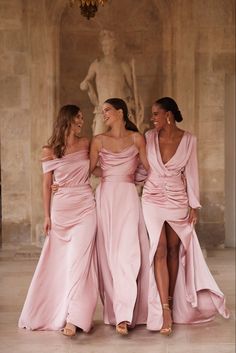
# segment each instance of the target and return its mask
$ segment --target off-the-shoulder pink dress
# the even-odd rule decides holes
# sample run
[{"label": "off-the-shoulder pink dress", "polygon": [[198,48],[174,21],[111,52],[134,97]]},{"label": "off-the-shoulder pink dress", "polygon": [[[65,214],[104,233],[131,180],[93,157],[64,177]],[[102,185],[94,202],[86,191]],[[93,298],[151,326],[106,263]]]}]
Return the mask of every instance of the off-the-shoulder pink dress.
[{"label": "off-the-shoulder pink dress", "polygon": [[59,185],[59,189],[52,198],[51,213],[51,220],[52,224],[50,234],[46,237],[39,261],[31,283],[19,321],[19,327],[34,330],[58,330],[64,327],[66,320],[87,332],[90,330],[97,299],[98,290],[97,271],[94,252],[95,248],[96,216],[95,200],[88,179],[89,168],[88,149],[65,155],[64,157],[43,162],[43,173],[53,171],[55,180]]},{"label": "off-the-shoulder pink dress", "polygon": [[194,227],[188,221],[189,206],[193,208],[201,207],[199,201],[199,190],[197,156],[196,147],[196,137],[188,132],[185,132],[175,154],[168,162],[164,164],[161,157],[158,140],[158,132],[154,129],[146,132],[147,151],[148,159],[150,166],[150,172],[147,178],[143,191],[142,202],[145,221],[149,235],[150,243],[150,271],[148,301],[148,314],[147,327],[151,330],[160,330],[163,324],[161,303],[155,280],[153,266],[153,260],[158,244],[160,235],[164,222],[168,223],[178,235],[181,241],[179,257],[179,268],[174,296],[173,319],[175,323],[197,323],[211,320],[218,311],[224,318],[228,317],[224,296],[218,287],[207,266],[202,253]]},{"label": "off-the-shoulder pink dress", "polygon": [[102,180],[96,191],[97,215],[98,221],[97,247],[99,270],[99,282],[101,299],[104,305],[104,323],[115,325],[126,320],[132,326],[146,323],[147,315],[147,291],[149,270],[148,263],[148,240],[141,209],[141,205],[134,182],[134,173],[136,169],[138,161],[138,151],[134,144],[117,153],[113,153],[102,148],[100,152],[100,163],[103,173]]}]

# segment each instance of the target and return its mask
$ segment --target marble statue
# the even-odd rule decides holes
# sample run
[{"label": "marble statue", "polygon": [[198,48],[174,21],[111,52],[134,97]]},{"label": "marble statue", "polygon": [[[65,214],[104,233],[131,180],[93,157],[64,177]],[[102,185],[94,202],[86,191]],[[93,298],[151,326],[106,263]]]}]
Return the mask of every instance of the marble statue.
[{"label": "marble statue", "polygon": [[94,106],[93,135],[96,135],[104,132],[105,130],[102,117],[101,108],[104,101],[109,98],[114,97],[121,98],[125,100],[129,108],[130,118],[136,125],[141,132],[145,124],[143,124],[144,114],[143,104],[138,93],[136,79],[134,59],[129,63],[120,60],[115,53],[116,43],[114,32],[107,30],[102,30],[100,33],[100,42],[104,56],[93,61],[89,67],[87,75],[80,85],[81,90],[88,92],[89,99]]}]

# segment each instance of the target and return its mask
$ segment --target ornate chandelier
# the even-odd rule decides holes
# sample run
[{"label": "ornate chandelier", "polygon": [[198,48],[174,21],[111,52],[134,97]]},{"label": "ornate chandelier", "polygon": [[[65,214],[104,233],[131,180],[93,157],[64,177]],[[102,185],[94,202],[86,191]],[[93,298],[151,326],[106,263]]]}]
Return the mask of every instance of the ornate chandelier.
[{"label": "ornate chandelier", "polygon": [[98,9],[99,4],[100,5],[104,6],[104,4],[108,1],[106,0],[69,0],[69,2],[70,6],[79,5],[81,10],[81,15],[89,19],[92,17],[94,17]]}]

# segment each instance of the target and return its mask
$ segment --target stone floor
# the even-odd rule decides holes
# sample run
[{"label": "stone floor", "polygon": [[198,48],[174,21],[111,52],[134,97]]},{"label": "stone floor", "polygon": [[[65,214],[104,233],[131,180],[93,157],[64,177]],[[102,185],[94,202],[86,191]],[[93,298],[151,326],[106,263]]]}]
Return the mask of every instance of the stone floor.
[{"label": "stone floor", "polygon": [[17,322],[38,256],[38,250],[30,248],[21,250],[5,250],[0,252],[0,353],[105,353],[200,353],[235,353],[235,280],[234,253],[233,249],[214,250],[208,251],[207,262],[217,282],[226,295],[228,306],[231,312],[231,318],[226,320],[219,316],[212,323],[197,325],[174,325],[174,334],[170,337],[163,337],[158,333],[148,332],[144,326],[135,328],[127,337],[121,337],[116,334],[114,328],[102,324],[101,317],[102,306],[98,305],[95,317],[95,326],[91,334],[78,333],[75,338],[70,339],[57,332],[31,332],[17,328]]}]

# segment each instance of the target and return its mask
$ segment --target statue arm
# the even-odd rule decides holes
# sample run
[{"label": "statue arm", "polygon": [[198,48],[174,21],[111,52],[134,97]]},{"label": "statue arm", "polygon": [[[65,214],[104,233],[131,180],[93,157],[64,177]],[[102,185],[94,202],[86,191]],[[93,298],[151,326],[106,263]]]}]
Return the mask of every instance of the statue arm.
[{"label": "statue arm", "polygon": [[95,79],[96,73],[97,60],[95,60],[90,66],[88,70],[88,72],[86,76],[82,82],[80,84],[80,89],[83,90],[88,90],[88,82],[89,82],[93,81],[94,77]]},{"label": "statue arm", "polygon": [[98,99],[95,87],[94,87],[93,83],[92,83],[96,75],[97,60],[95,60],[90,66],[87,74],[85,78],[80,84],[80,89],[84,91],[88,90],[88,95],[93,105],[96,106],[98,105]]}]

